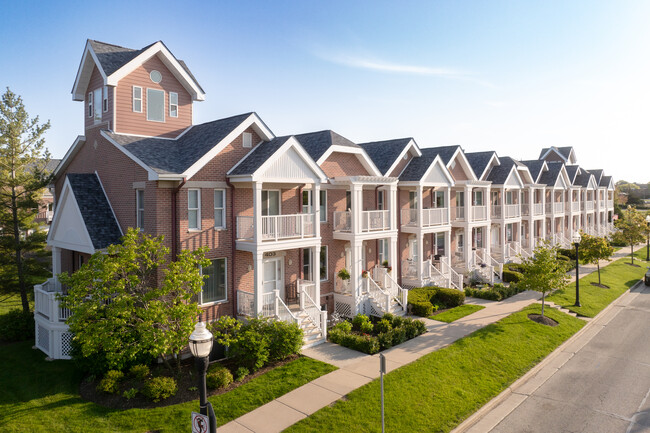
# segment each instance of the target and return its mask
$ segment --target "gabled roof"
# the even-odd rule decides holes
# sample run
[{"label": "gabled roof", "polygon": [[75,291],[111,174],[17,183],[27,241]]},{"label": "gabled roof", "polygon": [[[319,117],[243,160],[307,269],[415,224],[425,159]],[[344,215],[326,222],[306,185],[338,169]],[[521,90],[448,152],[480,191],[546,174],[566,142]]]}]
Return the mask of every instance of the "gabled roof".
[{"label": "gabled roof", "polygon": [[387,176],[394,168],[398,164],[400,159],[405,156],[410,150],[413,156],[419,156],[421,153],[413,138],[396,139],[364,143],[359,144],[367,153],[379,170],[381,174]]},{"label": "gabled roof", "polygon": [[112,244],[119,243],[122,236],[122,232],[118,223],[98,177],[95,173],[90,174],[68,174],[67,177],[75,199],[87,230],[93,245],[96,250],[103,249]]},{"label": "gabled roof", "polygon": [[444,164],[448,165],[459,150],[462,151],[459,145],[454,145],[450,146],[445,146],[421,149],[423,154],[434,155],[440,155],[441,158]]},{"label": "gabled roof", "polygon": [[[513,171],[517,172],[518,163],[513,159],[509,157],[500,157],[499,160],[501,164],[494,167],[492,169],[488,175],[486,180],[491,182],[495,185],[504,185],[510,176]],[[519,176],[518,172],[516,176]]]},{"label": "gabled roof", "polygon": [[591,179],[592,181],[595,186],[595,182],[593,179],[593,175],[587,171],[583,169],[580,169],[578,174],[576,176],[574,183],[574,185],[586,188],[589,186]]},{"label": "gabled roof", "polygon": [[600,185],[600,182],[604,172],[602,169],[595,169],[591,170],[588,170],[594,177],[597,184]]},{"label": "gabled roof", "polygon": [[148,170],[154,179],[166,175],[177,175],[190,178],[237,136],[250,126],[265,140],[270,140],[274,137],[272,133],[255,113],[246,113],[193,126],[175,139],[170,139],[125,135],[103,130],[102,134],[129,156]]},{"label": "gabled roof", "polygon": [[83,101],[93,68],[97,67],[103,79],[105,85],[116,86],[118,81],[153,56],[157,55],[160,59],[191,95],[194,100],[203,100],[205,96],[204,91],[185,63],[175,57],[162,41],[158,41],[138,50],[88,39],[72,90],[73,100]]},{"label": "gabled roof", "polygon": [[574,148],[570,146],[564,147],[558,147],[552,146],[549,148],[543,148],[540,154],[539,158],[540,160],[544,159],[552,152],[556,154],[562,158],[565,163],[575,164],[577,160],[575,154]]},{"label": "gabled roof", "polygon": [[496,152],[492,151],[487,151],[483,152],[479,152],[465,153],[467,159],[474,172],[479,179],[483,179],[492,161],[495,160],[497,165],[500,163],[498,158]]},{"label": "gabled roof", "polygon": [[600,179],[599,187],[607,187],[609,188],[613,182],[611,176],[602,176],[601,181]]},{"label": "gabled roof", "polygon": [[[430,153],[429,155],[424,155],[411,159],[399,177],[399,182],[418,182],[426,184],[447,185],[451,186],[454,184],[454,180],[439,155],[432,156]],[[437,174],[438,178],[433,181],[431,181],[429,177],[436,166],[441,167]]]},{"label": "gabled roof", "polygon": [[241,175],[252,174],[266,161],[292,137],[290,136],[285,136],[283,137],[277,137],[268,142],[264,142],[255,147],[240,163],[228,172],[228,175]]},{"label": "gabled roof", "polygon": [[565,166],[569,180],[572,185],[575,185],[575,183],[577,176],[580,172],[580,169],[578,165],[565,165]]},{"label": "gabled roof", "polygon": [[541,183],[540,179],[542,172],[548,169],[546,160],[527,160],[525,161],[521,161],[529,170],[533,179],[534,183]]},{"label": "gabled roof", "polygon": [[548,170],[542,173],[538,182],[552,187],[556,185],[558,178],[562,176],[563,172],[566,176],[566,171],[564,168],[564,163],[560,162],[547,162]]}]

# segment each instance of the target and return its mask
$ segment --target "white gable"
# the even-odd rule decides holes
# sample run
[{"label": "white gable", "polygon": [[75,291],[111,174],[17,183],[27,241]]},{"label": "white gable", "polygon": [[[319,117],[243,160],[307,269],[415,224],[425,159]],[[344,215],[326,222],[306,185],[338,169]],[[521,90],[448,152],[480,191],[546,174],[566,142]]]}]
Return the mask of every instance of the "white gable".
[{"label": "white gable", "polygon": [[568,187],[563,175],[560,174],[554,186],[555,186],[555,188],[567,189]]},{"label": "white gable", "polygon": [[522,188],[523,184],[518,174],[516,169],[512,169],[509,175],[504,184],[504,186],[514,188]]},{"label": "white gable", "polygon": [[273,179],[294,179],[298,180],[305,179],[312,179],[315,181],[319,179],[319,177],[309,166],[292,146],[278,158],[269,165],[259,176],[260,179],[270,178]]},{"label": "white gable", "polygon": [[76,200],[67,180],[66,179],[61,198],[58,202],[52,224],[48,234],[48,245],[91,254],[96,252],[88,232]]},{"label": "white gable", "polygon": [[589,189],[593,189],[594,191],[598,187],[595,181],[595,180],[594,176],[590,176],[587,188]]},{"label": "white gable", "polygon": [[438,157],[436,159],[425,175],[423,179],[423,183],[428,185],[443,186],[453,186],[453,181],[450,175]]}]

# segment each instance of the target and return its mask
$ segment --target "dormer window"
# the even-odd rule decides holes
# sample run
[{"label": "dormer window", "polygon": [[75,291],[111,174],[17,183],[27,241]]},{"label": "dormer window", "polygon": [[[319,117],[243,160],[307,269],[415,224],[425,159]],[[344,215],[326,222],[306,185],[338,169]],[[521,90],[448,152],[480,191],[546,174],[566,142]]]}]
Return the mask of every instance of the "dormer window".
[{"label": "dormer window", "polygon": [[133,86],[133,93],[132,91],[133,97],[133,112],[136,112],[141,113],[142,111],[142,88],[137,86]]},{"label": "dormer window", "polygon": [[243,147],[246,148],[251,148],[252,146],[252,133],[250,133],[244,132],[242,137],[243,139]]},{"label": "dormer window", "polygon": [[147,120],[152,121],[161,122],[165,122],[164,111],[165,93],[163,90],[151,89],[147,89]]}]

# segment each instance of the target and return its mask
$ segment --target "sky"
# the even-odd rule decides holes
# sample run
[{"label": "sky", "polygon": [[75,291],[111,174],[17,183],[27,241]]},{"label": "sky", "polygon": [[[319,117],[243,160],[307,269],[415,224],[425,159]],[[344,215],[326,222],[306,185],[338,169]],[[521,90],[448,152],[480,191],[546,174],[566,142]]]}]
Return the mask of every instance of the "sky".
[{"label": "sky", "polygon": [[206,93],[206,101],[194,103],[194,123],[200,123],[255,110],[277,136],[331,129],[357,143],[412,136],[421,148],[457,144],[467,152],[491,150],[516,159],[536,159],[544,146],[574,146],[580,166],[589,169],[601,168],[618,180],[650,182],[650,0],[582,1],[309,1],[132,1],[90,2],[0,1],[0,91],[8,87],[23,98],[28,112],[52,123],[45,139],[53,157],[62,158],[78,134],[83,134],[83,103],[72,101],[71,91],[87,38],[137,49],[159,40],[188,65]]}]

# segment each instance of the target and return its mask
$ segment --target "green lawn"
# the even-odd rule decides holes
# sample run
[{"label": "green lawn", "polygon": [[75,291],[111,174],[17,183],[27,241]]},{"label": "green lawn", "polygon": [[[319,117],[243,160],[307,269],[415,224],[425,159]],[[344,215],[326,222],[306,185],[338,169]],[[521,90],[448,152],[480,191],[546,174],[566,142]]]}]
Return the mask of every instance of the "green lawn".
[{"label": "green lawn", "polygon": [[[385,376],[385,390],[386,432],[448,432],[520,377],[582,327],[586,322],[548,308],[547,315],[560,323],[557,327],[549,327],[533,322],[527,318],[528,313],[541,313],[541,306],[536,304],[482,329],[477,331],[445,348],[430,354]],[[345,401],[339,401],[289,428],[288,432],[380,432],[380,385],[378,379],[350,393]]]},{"label": "green lawn", "polygon": [[[0,294],[0,315],[5,314],[11,310],[16,309],[22,310],[22,305],[21,301],[20,294],[16,293],[17,294]],[[34,307],[33,294],[28,296],[31,311]]]},{"label": "green lawn", "polygon": [[[198,400],[182,404],[160,408],[120,410],[108,409],[82,400],[78,393],[78,385],[81,378],[70,361],[45,362],[43,352],[31,349],[32,340],[0,346],[0,366],[0,432],[46,431],[51,432],[135,432],[142,433],[150,431],[175,432],[190,430],[190,412],[198,410]],[[336,369],[332,366],[309,358],[300,358],[295,361],[271,371],[226,394],[210,397],[215,410],[218,425],[222,425],[320,376]]]},{"label": "green lawn", "polygon": [[631,261],[629,255],[601,268],[601,283],[610,287],[609,289],[592,286],[591,282],[598,283],[598,272],[580,278],[580,299],[581,307],[575,307],[575,283],[571,283],[565,290],[555,292],[546,299],[564,307],[580,315],[588,317],[594,317],[623,293],[635,284],[638,280],[643,278],[649,264],[644,261],[647,252],[643,249],[636,252],[634,263],[641,267],[635,267],[628,265]]},{"label": "green lawn", "polygon": [[478,305],[470,304],[463,304],[465,305],[458,306],[436,315],[431,316],[430,319],[439,321],[449,323],[471,314],[486,307]]}]

